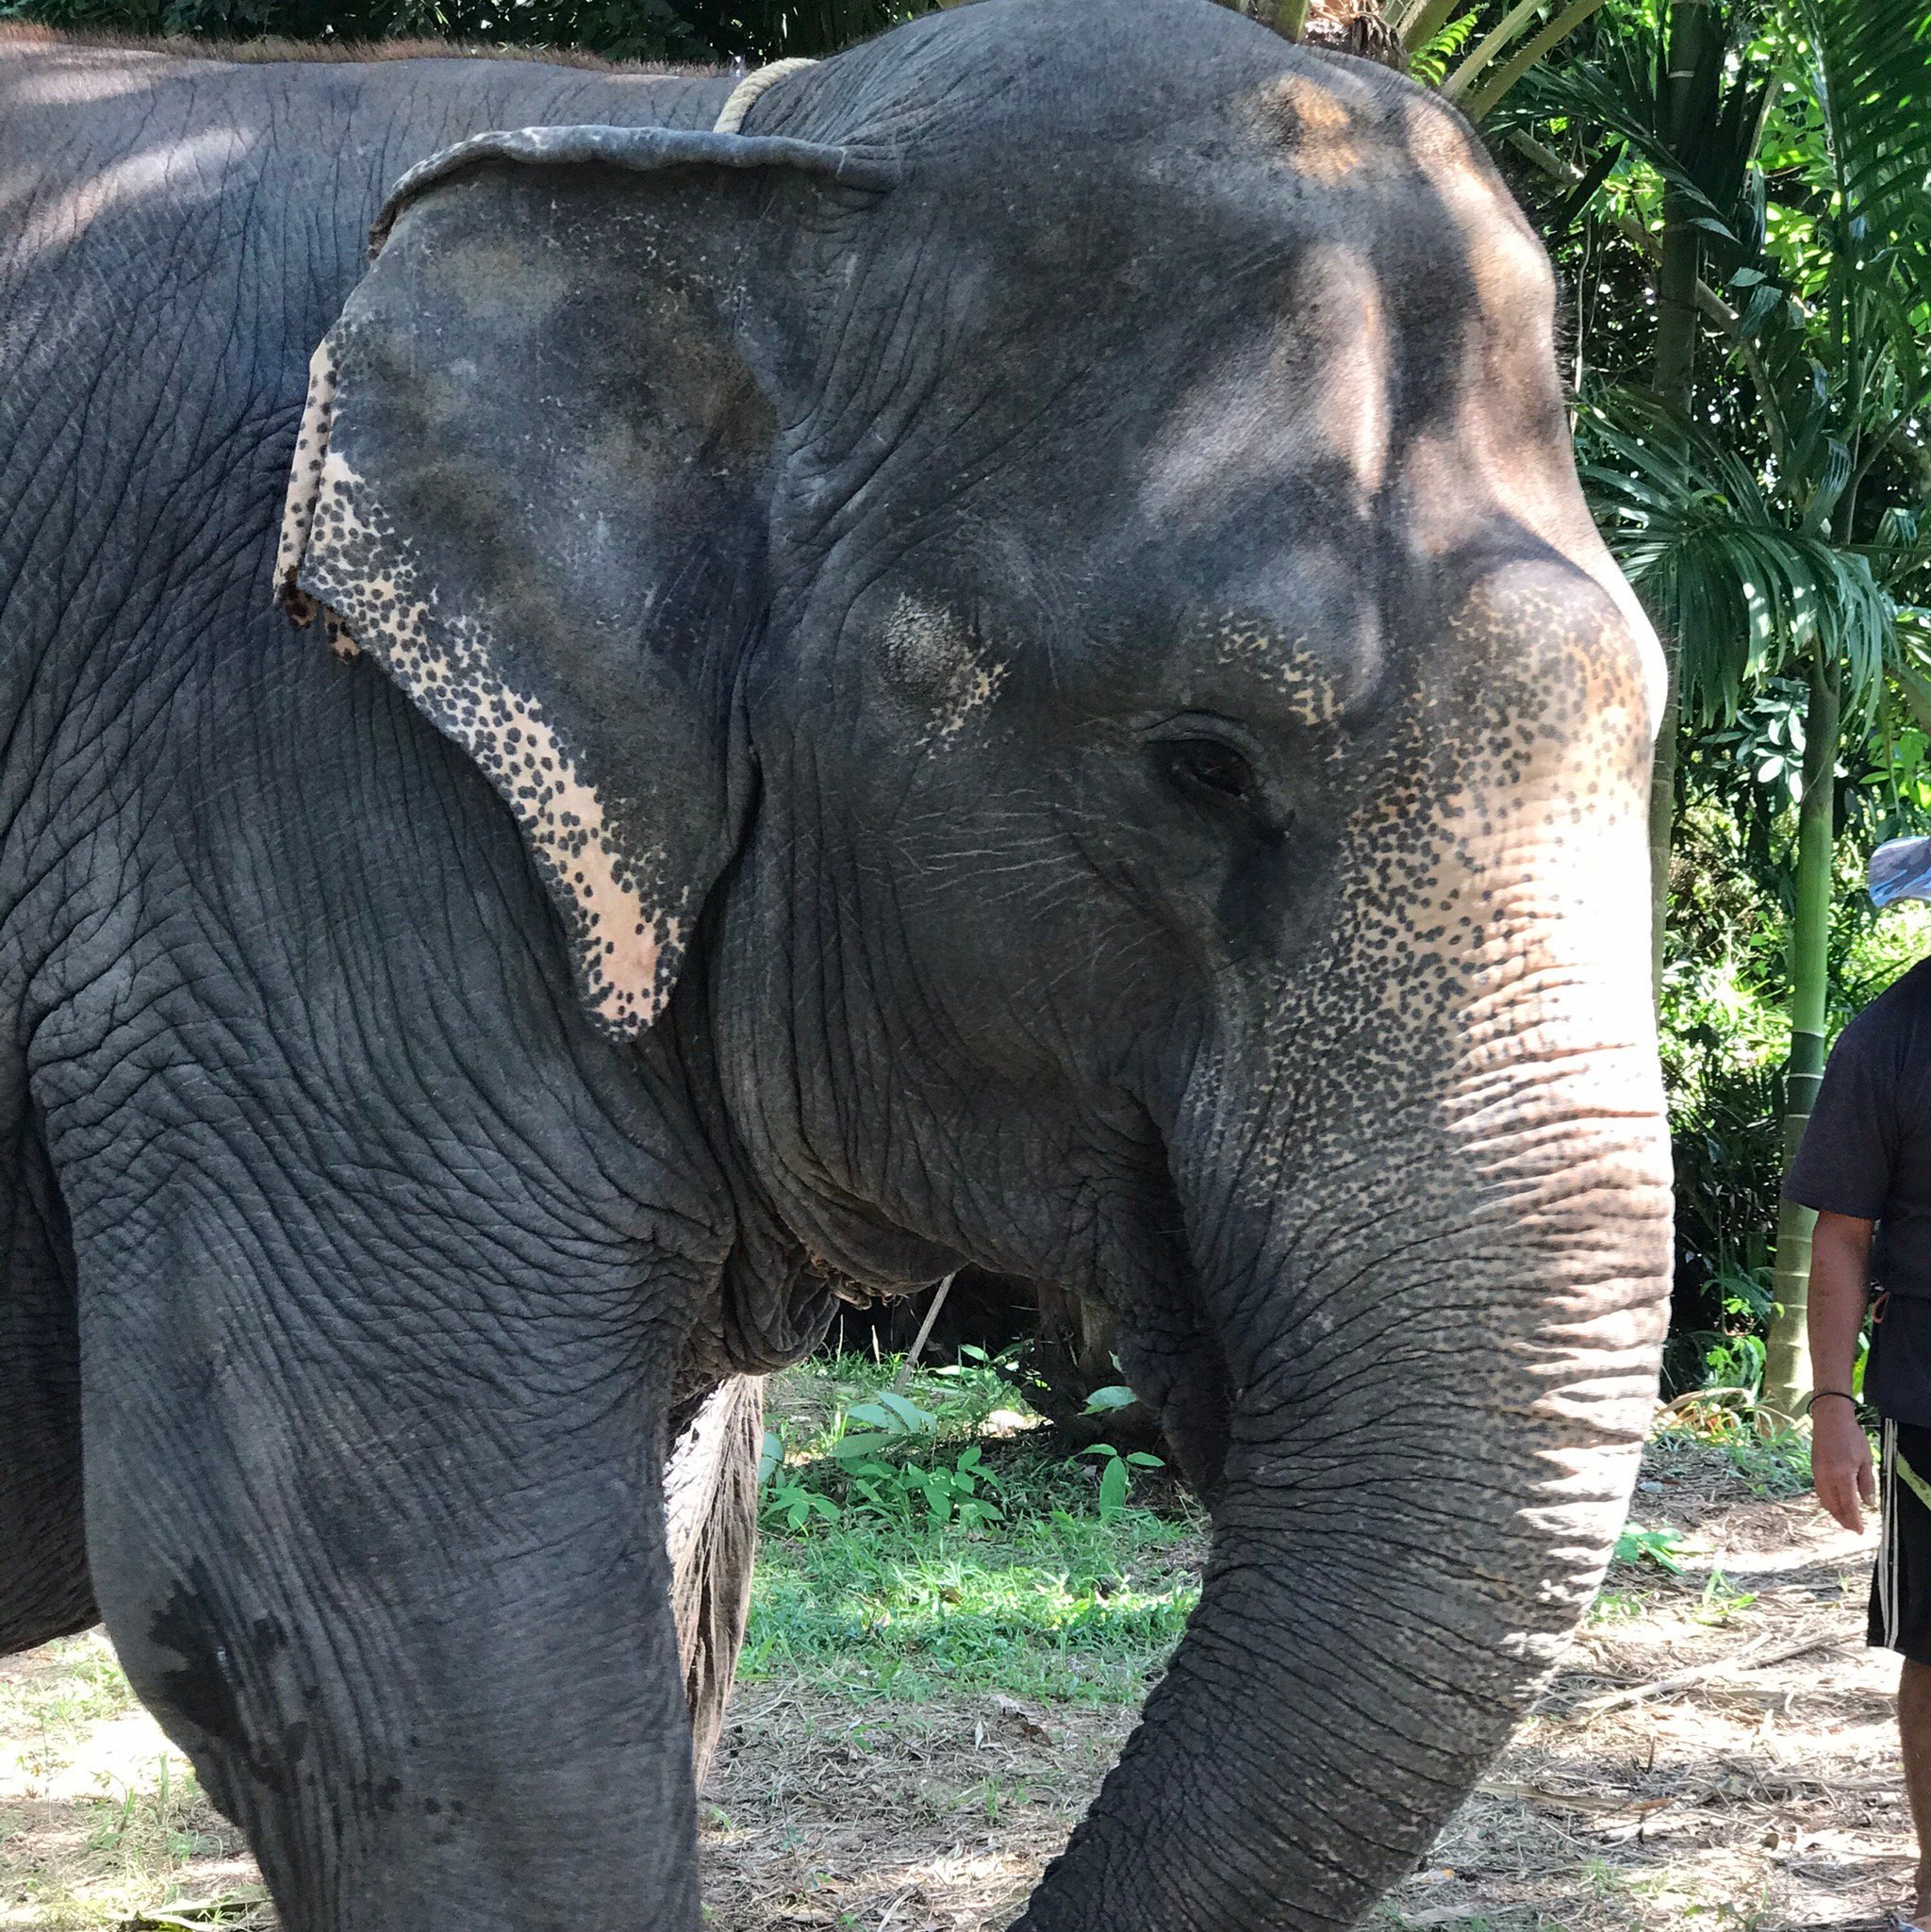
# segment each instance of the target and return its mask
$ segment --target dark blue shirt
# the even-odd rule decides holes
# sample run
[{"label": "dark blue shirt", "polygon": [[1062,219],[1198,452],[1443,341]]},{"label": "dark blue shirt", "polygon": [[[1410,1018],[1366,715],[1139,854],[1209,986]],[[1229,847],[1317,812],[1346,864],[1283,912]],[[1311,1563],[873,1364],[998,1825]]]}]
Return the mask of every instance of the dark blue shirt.
[{"label": "dark blue shirt", "polygon": [[1804,1206],[1877,1223],[1872,1263],[1872,1281],[1882,1296],[1864,1383],[1865,1397],[1890,1418],[1918,1426],[1931,1426],[1931,960],[1910,969],[1848,1024],[1833,1050],[1799,1150],[1784,1181],[1784,1196]]}]

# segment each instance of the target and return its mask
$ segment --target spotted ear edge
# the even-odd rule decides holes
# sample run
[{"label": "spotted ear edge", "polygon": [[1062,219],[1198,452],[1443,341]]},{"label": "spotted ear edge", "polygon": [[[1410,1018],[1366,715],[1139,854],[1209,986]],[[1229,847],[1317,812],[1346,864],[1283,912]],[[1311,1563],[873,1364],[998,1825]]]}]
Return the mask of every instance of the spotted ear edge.
[{"label": "spotted ear edge", "polygon": [[301,587],[299,576],[322,489],[329,442],[337,384],[334,339],[331,333],[314,350],[308,367],[308,388],[285,498],[273,573],[274,602],[297,629],[306,629],[321,618],[327,645],[343,658],[359,654],[359,647],[336,612]]},{"label": "spotted ear edge", "polygon": [[[565,923],[582,996],[594,1019],[616,1037],[633,1037],[652,1025],[668,997],[708,876],[670,859],[676,837],[644,841],[622,835],[582,762],[582,751],[533,691],[505,685],[485,614],[443,610],[436,584],[425,581],[408,531],[398,529],[336,445],[343,341],[352,306],[316,350],[285,504],[274,572],[275,601],[298,628],[321,621],[327,643],[343,657],[367,650],[440,731],[466,749],[518,817],[536,865]],[[636,173],[673,168],[770,168],[817,176],[845,189],[880,191],[896,177],[884,163],[792,140],[590,126],[528,129],[477,137],[432,157],[402,177],[374,225],[372,253],[379,256],[406,209],[441,187],[492,169],[613,167]]]},{"label": "spotted ear edge", "polygon": [[437,728],[466,750],[517,816],[543,883],[564,920],[582,996],[594,1019],[619,1039],[635,1036],[656,1019],[682,959],[690,889],[676,888],[612,830],[602,796],[535,694],[514,690],[499,674],[489,638],[472,619],[437,618],[436,589],[422,587],[409,544],[330,441],[337,380],[337,355],[333,332],[311,360],[311,390],[285,512],[276,598],[298,629],[321,619],[329,644],[342,657],[368,651]]}]

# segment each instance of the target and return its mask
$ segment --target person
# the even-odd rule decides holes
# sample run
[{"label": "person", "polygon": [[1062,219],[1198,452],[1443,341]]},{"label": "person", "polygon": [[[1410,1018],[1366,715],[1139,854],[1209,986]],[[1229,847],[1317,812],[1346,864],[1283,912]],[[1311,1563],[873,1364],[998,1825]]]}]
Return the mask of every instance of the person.
[{"label": "person", "polygon": [[[1931,1920],[1931,958],[1908,971],[1846,1026],[1831,1055],[1797,1155],[1784,1181],[1785,1197],[1816,1211],[1807,1311],[1814,1489],[1821,1504],[1844,1528],[1861,1533],[1867,1508],[1881,1500],[1881,1536],[1873,1568],[1867,1642],[1902,1656],[1897,1709],[1905,1778],[1919,1847],[1912,1904],[1898,1924],[1912,1932]],[[1931,837],[1889,841],[1873,855],[1870,891],[1879,907],[1903,899],[1931,899]],[[1881,1418],[1880,1463],[1875,1469],[1852,1378],[1867,1305],[1874,1316],[1861,1397]]]}]

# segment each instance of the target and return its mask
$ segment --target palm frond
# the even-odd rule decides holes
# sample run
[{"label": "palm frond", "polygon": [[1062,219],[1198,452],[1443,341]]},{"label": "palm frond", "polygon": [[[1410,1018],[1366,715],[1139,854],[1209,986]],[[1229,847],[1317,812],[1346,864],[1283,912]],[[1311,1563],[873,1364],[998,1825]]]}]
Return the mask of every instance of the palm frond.
[{"label": "palm frond", "polygon": [[1568,4],[1560,8],[1535,36],[1499,66],[1484,70],[1478,86],[1473,87],[1460,103],[1468,118],[1479,126],[1529,72],[1536,71],[1553,50],[1580,29],[1603,6],[1606,0],[1568,0]]},{"label": "palm frond", "polygon": [[[1733,719],[1744,692],[1763,676],[1796,669],[1819,652],[1838,654],[1844,667],[1846,705],[1869,706],[1894,650],[1895,603],[1880,579],[1901,562],[1902,544],[1839,548],[1769,493],[1746,461],[1646,395],[1618,390],[1584,409],[1577,434],[1586,456],[1581,474],[1600,528],[1625,571],[1678,643],[1682,698],[1689,714],[1706,721]],[[1923,561],[1915,525],[1908,534],[1909,562]]]},{"label": "palm frond", "polygon": [[1478,19],[1478,13],[1473,8],[1447,22],[1427,44],[1410,50],[1409,70],[1411,76],[1424,86],[1440,87],[1448,66],[1471,38]]},{"label": "palm frond", "polygon": [[1816,89],[1847,242],[1861,251],[1874,251],[1902,237],[1924,240],[1931,227],[1931,10],[1923,0],[1795,0],[1814,68]]}]

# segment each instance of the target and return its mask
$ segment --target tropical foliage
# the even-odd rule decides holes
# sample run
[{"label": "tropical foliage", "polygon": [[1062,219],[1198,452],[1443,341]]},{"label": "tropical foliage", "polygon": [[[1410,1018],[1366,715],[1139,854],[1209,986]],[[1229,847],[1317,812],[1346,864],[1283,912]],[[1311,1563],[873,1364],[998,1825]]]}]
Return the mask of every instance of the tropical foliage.
[{"label": "tropical foliage", "polygon": [[[1923,438],[1931,392],[1931,7],[1909,0],[1623,0],[1511,96],[1497,131],[1537,168],[1533,195],[1561,260],[1595,284],[1578,305],[1578,432],[1598,521],[1674,647],[1676,705],[1652,840],[1676,927],[1663,954],[1662,996],[1678,1107],[1679,1217],[1695,1315],[1765,1346],[1707,1348],[1704,1366],[1754,1381],[1787,1410],[1807,1379],[1801,1335],[1811,1216],[1775,1199],[1775,1174],[1806,1121],[1834,1016],[1846,1001],[1843,911],[1857,907],[1861,861],[1874,838],[1924,826],[1922,729],[1930,720],[1920,603],[1930,553],[1919,525],[1931,468]],[[1697,858],[1747,883],[1730,925],[1717,933],[1684,902],[1695,887],[1671,851],[1687,834]],[[1772,1006],[1785,1015],[1787,1050],[1769,1050],[1762,1017]],[[1711,988],[1727,989],[1731,1012],[1712,1014]],[[1678,1375],[1700,1374],[1678,1346]]]}]

